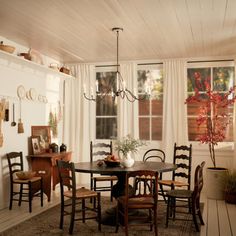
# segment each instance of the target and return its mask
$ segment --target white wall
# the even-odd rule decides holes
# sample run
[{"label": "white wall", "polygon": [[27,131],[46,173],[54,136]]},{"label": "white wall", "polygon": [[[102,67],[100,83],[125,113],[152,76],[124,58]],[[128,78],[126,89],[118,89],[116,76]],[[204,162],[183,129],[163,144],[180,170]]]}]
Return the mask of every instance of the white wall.
[{"label": "white wall", "polygon": [[[48,117],[50,109],[54,112],[56,109],[58,104],[58,100],[61,99],[60,91],[61,91],[63,80],[59,74],[51,71],[45,67],[36,65],[32,62],[24,61],[24,59],[19,59],[15,56],[9,55],[0,51],[0,99],[4,97],[10,102],[10,120],[7,122],[3,122],[2,129],[4,140],[3,147],[0,147],[0,209],[8,206],[9,196],[9,172],[6,157],[6,152],[17,151],[23,151],[25,169],[28,169],[28,162],[26,156],[28,153],[28,140],[31,135],[31,125],[48,125]],[[27,92],[31,88],[35,89],[37,93],[47,97],[48,101],[47,104],[37,101],[39,100],[32,101],[25,98],[22,102],[22,121],[24,125],[24,133],[18,134],[17,129],[17,125],[14,127],[11,126],[12,118],[12,106],[15,102],[15,116],[16,122],[18,122],[19,114],[19,100],[17,96],[17,87],[22,84]],[[60,146],[61,140],[61,127],[59,127],[59,133],[58,140],[51,140],[53,141],[57,141]],[[44,57],[45,61],[53,61],[52,59]],[[23,49],[19,46],[18,51]]]}]

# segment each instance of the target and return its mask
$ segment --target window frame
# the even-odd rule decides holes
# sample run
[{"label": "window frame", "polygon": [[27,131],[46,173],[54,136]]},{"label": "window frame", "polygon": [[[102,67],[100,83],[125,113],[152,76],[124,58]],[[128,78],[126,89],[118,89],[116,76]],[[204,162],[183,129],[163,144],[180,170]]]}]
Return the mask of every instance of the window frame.
[{"label": "window frame", "polygon": [[[116,115],[106,115],[108,116],[103,115],[97,116],[96,111],[96,101],[94,107],[94,112],[95,116],[94,123],[95,130],[94,135],[95,140],[99,141],[103,141],[110,140],[118,138],[116,137],[108,139],[105,139],[97,138],[96,126],[97,118],[115,118],[116,120],[117,132],[118,130],[118,103],[117,106],[117,110]],[[117,69],[115,65],[98,65],[96,66],[95,67],[95,79],[94,83],[96,84],[97,73],[112,72],[116,72],[116,68]],[[116,101],[117,103],[117,98]],[[118,131],[117,134],[118,136]]]},{"label": "window frame", "polygon": [[[234,67],[234,71],[236,72],[235,67],[234,61],[232,60],[218,60],[214,61],[195,61],[189,62],[188,61],[186,70],[187,68],[186,75],[188,71],[188,69],[205,68],[210,68],[210,72],[211,76],[213,76],[213,68],[220,67]],[[228,146],[232,147],[234,144],[234,140],[232,141],[228,141],[218,142],[218,148],[224,148]],[[188,141],[195,144],[199,143],[199,141],[195,140],[189,140],[188,138]],[[188,115],[188,112],[187,115],[187,122],[189,118],[194,118],[197,116],[192,115]],[[234,85],[236,85],[236,73],[235,74],[234,81]],[[187,91],[187,97],[192,93],[188,91]],[[233,128],[235,128],[235,124],[233,122]],[[235,113],[234,109],[233,111],[233,115]],[[188,80],[188,77],[185,78]],[[212,85],[212,81],[211,79],[211,83]],[[186,134],[189,135],[189,134],[190,133]],[[210,78],[212,79],[212,77]]]},{"label": "window frame", "polygon": [[[151,97],[149,100],[149,115],[140,115],[138,110],[138,124],[140,118],[149,118],[149,138],[147,141],[145,138],[145,141],[152,142],[162,142],[163,132],[163,109],[162,111],[162,115],[153,115],[152,112],[152,103],[153,99]],[[153,140],[152,137],[152,119],[154,118],[158,118],[162,119],[161,128],[161,139],[159,140]],[[138,71],[141,70],[162,70],[163,73],[163,63],[152,63],[148,64],[148,63],[146,64],[137,64],[137,72],[136,70],[137,78],[137,90],[138,92]],[[163,77],[163,90],[162,95],[164,99],[164,75]],[[141,93],[137,92],[138,95],[143,95],[143,93]],[[138,105],[139,107],[139,104]]]}]

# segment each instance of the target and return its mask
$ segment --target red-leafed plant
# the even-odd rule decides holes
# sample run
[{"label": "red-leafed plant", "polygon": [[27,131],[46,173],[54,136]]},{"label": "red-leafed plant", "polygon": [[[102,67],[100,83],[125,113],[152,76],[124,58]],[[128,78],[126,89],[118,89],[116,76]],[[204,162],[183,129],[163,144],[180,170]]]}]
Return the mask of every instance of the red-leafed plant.
[{"label": "red-leafed plant", "polygon": [[230,114],[226,112],[228,107],[234,103],[236,99],[235,92],[236,85],[225,93],[213,91],[212,92],[210,82],[206,80],[205,84],[206,92],[204,92],[204,99],[201,95],[198,88],[195,89],[195,93],[186,99],[185,104],[199,104],[198,115],[196,120],[198,129],[203,128],[201,134],[199,134],[196,140],[209,145],[210,156],[214,166],[216,169],[215,150],[215,145],[224,140],[226,136],[226,130],[228,125],[232,122],[232,118]]}]

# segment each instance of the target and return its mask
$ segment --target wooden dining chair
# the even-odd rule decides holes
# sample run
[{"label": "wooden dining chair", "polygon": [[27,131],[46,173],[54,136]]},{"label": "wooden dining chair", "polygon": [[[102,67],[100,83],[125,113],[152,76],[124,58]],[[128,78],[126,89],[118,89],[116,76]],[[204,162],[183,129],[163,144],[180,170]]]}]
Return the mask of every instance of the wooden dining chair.
[{"label": "wooden dining chair", "polygon": [[[163,162],[164,164],[165,160],[166,156],[165,157],[165,152],[163,150],[159,149],[150,149],[146,151],[143,156],[143,162],[149,162],[147,161],[156,162]],[[165,191],[162,189],[162,185],[161,185],[159,190],[158,191],[160,195],[163,195],[163,191]],[[143,177],[141,175],[141,177],[136,179],[135,181],[137,182],[142,181]],[[162,173],[159,173],[159,181],[162,180]],[[144,179],[146,178],[145,176]]]},{"label": "wooden dining chair", "polygon": [[192,145],[191,143],[188,147],[187,145],[183,145],[177,146],[176,142],[174,145],[174,151],[173,162],[177,167],[172,173],[172,179],[163,179],[159,180],[159,185],[161,190],[161,194],[163,197],[165,202],[167,202],[166,197],[166,192],[170,190],[171,189],[180,188],[184,188],[188,190],[190,190],[191,176],[192,154]]},{"label": "wooden dining chair", "polygon": [[[114,184],[114,181],[117,181],[117,177],[115,176],[108,176],[94,175],[92,172],[90,175],[90,189],[96,191],[111,191]],[[90,162],[98,161],[103,159],[109,155],[112,155],[112,142],[111,140],[109,144],[105,143],[93,143],[91,140],[90,145]],[[110,196],[110,200],[113,201],[113,198],[111,193]],[[100,183],[99,185],[97,184]]]},{"label": "wooden dining chair", "polygon": [[[194,183],[194,190],[184,190],[186,189],[172,190],[168,191],[166,195],[168,199],[167,203],[166,224],[167,228],[169,219],[178,220],[187,220],[184,218],[176,218],[176,213],[183,214],[187,214],[191,213],[192,215],[192,219],[195,225],[196,231],[199,232],[199,228],[196,216],[198,215],[201,225],[204,225],[204,222],[202,216],[200,205],[200,199],[201,191],[203,187],[203,168],[205,164],[204,160],[200,165],[197,166],[195,170]],[[180,200],[184,200],[182,199],[187,199],[190,204],[190,211],[183,211],[183,209],[180,211],[175,210],[179,207],[178,202]],[[182,205],[179,206],[182,208]]]},{"label": "wooden dining chair", "polygon": [[[73,233],[74,223],[76,221],[81,221],[85,223],[87,219],[93,219],[97,220],[98,224],[98,230],[101,231],[101,207],[100,192],[92,191],[83,187],[77,188],[76,183],[75,167],[73,162],[68,162],[60,160],[57,160],[57,164],[58,168],[60,183],[61,206],[60,223],[60,229],[63,229],[64,220],[64,216],[70,216],[70,220],[69,233],[71,234]],[[86,202],[86,199],[97,199],[95,208],[90,202]],[[92,215],[85,215],[87,211],[92,212]],[[81,217],[76,214],[81,212],[82,216]]]},{"label": "wooden dining chair", "polygon": [[[148,225],[151,231],[154,228],[155,235],[158,235],[157,224],[157,213],[158,191],[158,172],[150,171],[134,171],[126,173],[125,188],[125,195],[117,198],[116,221],[116,233],[118,232],[119,226],[123,226],[125,230],[125,235],[128,236],[128,227],[136,226],[144,225]],[[133,188],[130,188],[130,183],[138,184],[138,186],[133,186]],[[141,176],[143,181],[135,182],[135,179],[140,178]]]},{"label": "wooden dining chair", "polygon": [[32,201],[34,197],[40,197],[41,201],[41,207],[43,207],[43,182],[42,177],[38,176],[35,176],[24,179],[19,179],[16,175],[17,172],[21,172],[24,171],[23,158],[23,153],[21,152],[11,152],[6,154],[7,157],[10,176],[10,199],[9,210],[13,209],[12,208],[13,201],[18,201],[18,205],[21,206],[21,202],[28,202],[29,204],[29,212],[32,212]]}]

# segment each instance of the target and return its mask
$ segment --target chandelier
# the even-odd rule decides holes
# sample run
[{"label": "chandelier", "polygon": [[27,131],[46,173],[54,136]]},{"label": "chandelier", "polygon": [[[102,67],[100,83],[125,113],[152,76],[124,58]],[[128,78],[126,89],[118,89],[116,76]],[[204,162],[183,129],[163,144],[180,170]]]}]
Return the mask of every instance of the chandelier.
[{"label": "chandelier", "polygon": [[[102,91],[99,91],[99,87],[98,80],[96,80],[96,93],[94,96],[93,88],[90,89],[90,95],[89,97],[86,93],[86,87],[84,84],[84,98],[90,101],[96,101],[96,96],[98,96],[101,98],[99,99],[104,98],[107,96],[112,96],[114,100],[117,96],[123,99],[128,98],[126,99],[130,102],[134,102],[136,100],[143,100],[149,98],[151,93],[151,88],[145,84],[145,94],[141,95],[138,96],[134,91],[134,93],[129,90],[126,86],[125,80],[123,78],[119,70],[119,33],[124,30],[122,29],[124,28],[116,27],[111,29],[113,30],[111,31],[116,32],[117,42],[117,46],[116,65],[116,73],[115,71],[116,77],[115,75],[116,80],[111,83],[108,88],[104,89],[103,87]],[[116,85],[115,87],[115,83],[116,81]],[[115,90],[113,89],[116,88]]]}]

